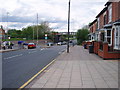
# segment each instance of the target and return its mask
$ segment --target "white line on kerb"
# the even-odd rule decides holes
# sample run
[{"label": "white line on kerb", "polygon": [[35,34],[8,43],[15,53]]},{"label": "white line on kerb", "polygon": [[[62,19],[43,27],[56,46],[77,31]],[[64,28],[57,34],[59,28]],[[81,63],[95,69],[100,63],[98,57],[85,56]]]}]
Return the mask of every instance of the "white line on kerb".
[{"label": "white line on kerb", "polygon": [[10,59],[16,57],[24,55],[22,54],[18,54],[20,55],[16,55],[9,57],[3,59]]}]

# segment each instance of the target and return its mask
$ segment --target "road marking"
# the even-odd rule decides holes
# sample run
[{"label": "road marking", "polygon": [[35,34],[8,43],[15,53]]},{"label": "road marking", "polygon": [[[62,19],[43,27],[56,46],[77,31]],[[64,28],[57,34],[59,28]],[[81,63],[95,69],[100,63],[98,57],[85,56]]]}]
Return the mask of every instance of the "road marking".
[{"label": "road marking", "polygon": [[18,54],[20,55],[16,55],[9,57],[3,59],[9,59],[13,58],[24,55],[22,54]]},{"label": "road marking", "polygon": [[28,52],[29,54],[37,52],[38,51],[31,51],[33,52]]},{"label": "road marking", "polygon": [[33,80],[41,73],[48,67],[57,60],[55,59],[52,61],[41,70],[31,78],[18,89],[19,90],[23,89],[24,88]]},{"label": "road marking", "polygon": [[40,49],[43,50],[44,50],[44,48]]},{"label": "road marking", "polygon": [[57,53],[59,54],[63,53],[61,52]]}]

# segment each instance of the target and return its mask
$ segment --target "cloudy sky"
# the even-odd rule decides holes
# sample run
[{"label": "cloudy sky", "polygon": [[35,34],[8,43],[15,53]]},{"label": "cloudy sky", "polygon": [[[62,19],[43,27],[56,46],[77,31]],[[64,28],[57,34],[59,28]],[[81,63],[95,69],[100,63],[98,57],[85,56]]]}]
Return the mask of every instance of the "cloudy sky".
[{"label": "cloudy sky", "polygon": [[[68,9],[68,1],[70,0],[1,0],[0,11],[0,16],[1,20],[0,21],[0,25],[2,24],[6,29],[8,25],[8,28],[23,29],[21,28],[26,27],[30,25],[36,24],[37,20],[37,14],[38,12],[38,17],[39,23],[44,21],[48,21],[50,26],[53,30],[61,32],[66,31],[67,31],[67,27]],[[80,28],[86,25],[94,20],[96,15],[104,8],[104,4],[109,0],[71,0],[71,26],[70,31],[75,31]]]}]

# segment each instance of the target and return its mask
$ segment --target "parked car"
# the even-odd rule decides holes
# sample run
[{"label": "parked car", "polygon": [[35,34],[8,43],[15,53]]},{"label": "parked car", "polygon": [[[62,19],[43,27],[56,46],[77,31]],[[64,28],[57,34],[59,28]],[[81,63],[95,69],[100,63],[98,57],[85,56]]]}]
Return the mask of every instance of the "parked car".
[{"label": "parked car", "polygon": [[58,42],[57,45],[62,45],[62,42]]},{"label": "parked car", "polygon": [[36,44],[34,43],[28,43],[28,49],[36,48]]},{"label": "parked car", "polygon": [[66,45],[67,43],[68,42],[64,41],[63,40],[62,45]]},{"label": "parked car", "polygon": [[48,46],[53,46],[53,43],[52,42],[48,42],[47,45]]}]

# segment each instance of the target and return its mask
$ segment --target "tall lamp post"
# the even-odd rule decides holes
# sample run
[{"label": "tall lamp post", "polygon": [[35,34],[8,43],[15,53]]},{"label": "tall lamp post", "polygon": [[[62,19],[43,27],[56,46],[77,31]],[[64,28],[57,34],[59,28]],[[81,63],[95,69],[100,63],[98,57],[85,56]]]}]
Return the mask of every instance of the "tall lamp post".
[{"label": "tall lamp post", "polygon": [[68,9],[68,36],[67,49],[67,53],[69,53],[69,35],[70,23],[70,0],[69,0]]},{"label": "tall lamp post", "polygon": [[7,12],[7,28],[6,29],[7,37],[8,39],[8,18],[9,12]]},{"label": "tall lamp post", "polygon": [[37,14],[37,46],[38,44],[38,12]]}]

